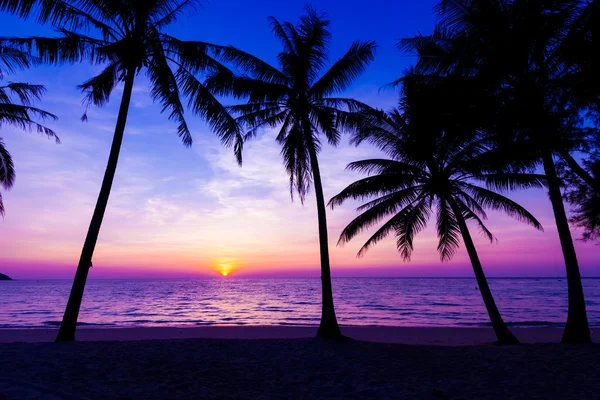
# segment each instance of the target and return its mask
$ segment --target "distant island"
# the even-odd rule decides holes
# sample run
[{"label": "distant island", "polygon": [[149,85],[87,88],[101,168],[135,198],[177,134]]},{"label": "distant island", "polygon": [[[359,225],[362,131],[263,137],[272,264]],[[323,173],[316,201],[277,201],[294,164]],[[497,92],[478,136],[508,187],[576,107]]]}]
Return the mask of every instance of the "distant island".
[{"label": "distant island", "polygon": [[7,280],[13,280],[8,276],[0,273],[0,281]]}]

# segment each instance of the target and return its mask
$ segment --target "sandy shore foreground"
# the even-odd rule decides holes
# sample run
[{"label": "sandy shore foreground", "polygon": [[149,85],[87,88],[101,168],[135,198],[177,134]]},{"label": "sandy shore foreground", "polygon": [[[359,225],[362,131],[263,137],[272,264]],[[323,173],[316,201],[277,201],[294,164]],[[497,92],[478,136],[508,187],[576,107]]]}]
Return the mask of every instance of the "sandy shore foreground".
[{"label": "sandy shore foreground", "polygon": [[[302,326],[204,326],[179,328],[173,327],[99,328],[78,328],[77,341],[125,341],[181,339],[292,339],[313,338],[316,333],[316,327]],[[352,338],[363,341],[420,345],[466,346],[493,343],[495,338],[492,328],[419,327],[386,327],[346,326],[342,328],[344,334]],[[31,342],[53,342],[57,334],[57,329],[0,329],[0,343]],[[556,343],[560,341],[563,329],[559,328],[535,327],[537,328],[512,328],[513,333],[522,343]],[[600,342],[600,329],[592,329],[592,336],[595,342]]]},{"label": "sandy shore foreground", "polygon": [[[0,343],[0,400],[63,400],[118,399],[122,400],[187,399],[461,399],[600,399],[600,345],[529,344],[505,347],[489,344],[494,336],[491,329],[345,327],[344,332],[358,340],[340,343],[313,339],[316,329],[311,327],[203,327],[199,328],[161,328],[79,329],[79,341],[72,343],[43,343],[55,338],[56,330],[0,330],[0,339],[7,343]],[[513,330],[522,341],[542,342],[559,341],[561,329],[532,328]]]},{"label": "sandy shore foreground", "polygon": [[0,344],[0,397],[4,400],[43,399],[47,400],[126,399],[152,400],[157,399],[450,399],[528,399],[600,399],[600,371],[597,367],[600,356],[600,346],[525,345],[504,347],[489,345],[460,347],[407,345],[356,341],[340,343],[311,339],[257,340],[184,339],[174,340],[55,343],[30,343]]}]

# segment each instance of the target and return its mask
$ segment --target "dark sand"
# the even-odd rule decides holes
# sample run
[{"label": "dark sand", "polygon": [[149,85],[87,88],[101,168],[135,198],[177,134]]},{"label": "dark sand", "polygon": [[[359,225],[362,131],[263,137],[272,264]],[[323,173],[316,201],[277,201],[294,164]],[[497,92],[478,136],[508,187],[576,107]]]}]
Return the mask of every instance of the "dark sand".
[{"label": "dark sand", "polygon": [[[311,338],[316,335],[316,327],[312,326],[230,326],[168,327],[97,328],[83,327],[77,330],[77,341],[120,341],[182,339],[290,339]],[[496,340],[492,328],[421,327],[351,326],[342,326],[344,334],[358,340],[373,342],[423,345],[466,346],[492,343]],[[59,330],[53,329],[0,329],[0,343],[29,342],[53,342]],[[511,328],[512,332],[522,343],[560,343],[563,328],[533,327],[531,328]],[[592,329],[592,336],[595,342],[600,342],[600,329]]]},{"label": "dark sand", "polygon": [[160,340],[149,340],[62,343],[24,343],[0,344],[0,399],[150,399],[214,399],[233,398],[256,399],[338,399],[361,398],[388,399],[600,399],[600,345],[570,346],[555,344],[542,344],[502,347],[493,345],[457,346],[411,345],[355,341],[340,343],[311,339],[242,340],[238,339],[198,339]]}]

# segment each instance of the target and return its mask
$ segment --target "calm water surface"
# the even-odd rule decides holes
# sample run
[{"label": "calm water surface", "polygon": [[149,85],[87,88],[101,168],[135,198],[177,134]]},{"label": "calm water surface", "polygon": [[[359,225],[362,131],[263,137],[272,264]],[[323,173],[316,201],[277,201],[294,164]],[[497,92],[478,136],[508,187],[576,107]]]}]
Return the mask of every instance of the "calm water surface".
[{"label": "calm water surface", "polygon": [[[320,279],[190,279],[184,280],[89,280],[79,319],[84,324],[110,326],[184,326],[218,324],[263,325],[291,325],[318,324],[320,312]],[[489,323],[475,279],[338,278],[333,281],[336,310],[340,323],[350,325],[429,326],[481,326]],[[566,319],[567,301],[567,284],[565,279],[490,279],[490,286],[505,320],[511,324],[523,326],[544,325],[562,325]],[[15,327],[49,327],[59,324],[69,294],[71,282],[66,280],[18,281],[0,282],[0,328]],[[583,279],[589,319],[592,325],[600,326],[600,279]]]}]

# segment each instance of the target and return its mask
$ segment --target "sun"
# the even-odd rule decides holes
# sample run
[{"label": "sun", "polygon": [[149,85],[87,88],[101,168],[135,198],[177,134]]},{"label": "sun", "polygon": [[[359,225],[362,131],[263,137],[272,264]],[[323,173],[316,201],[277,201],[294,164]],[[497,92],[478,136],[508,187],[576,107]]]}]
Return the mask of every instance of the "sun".
[{"label": "sun", "polygon": [[217,270],[220,274],[223,277],[227,277],[231,274],[232,270],[232,266],[230,264],[226,263],[222,263],[218,266]]},{"label": "sun", "polygon": [[214,270],[222,277],[228,277],[234,272],[238,269],[238,259],[230,257],[225,258],[226,257],[214,260]]}]

